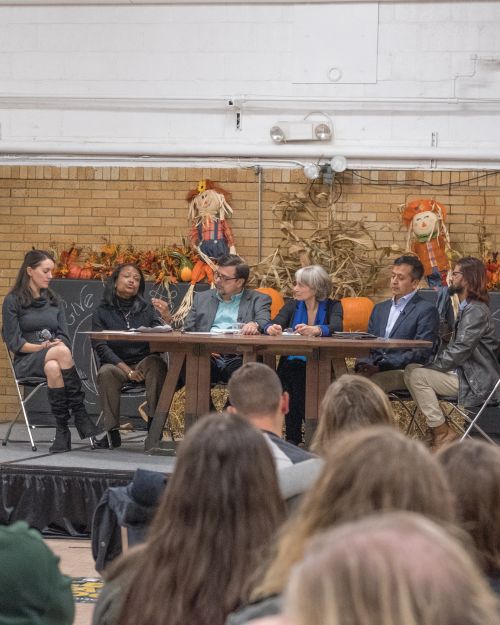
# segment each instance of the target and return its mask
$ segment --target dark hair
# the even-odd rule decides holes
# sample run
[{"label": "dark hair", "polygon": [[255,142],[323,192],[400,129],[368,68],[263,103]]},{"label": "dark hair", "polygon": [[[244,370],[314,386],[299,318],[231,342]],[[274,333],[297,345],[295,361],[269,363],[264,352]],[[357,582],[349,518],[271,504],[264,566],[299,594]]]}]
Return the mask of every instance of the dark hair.
[{"label": "dark hair", "polygon": [[239,279],[243,279],[246,283],[249,277],[249,267],[238,255],[231,254],[220,256],[217,260],[217,265],[220,267],[235,267],[235,277]]},{"label": "dark hair", "polygon": [[124,593],[123,609],[118,622],[122,625],[136,625],[141,622],[150,625],[223,625],[228,614],[247,599],[251,575],[284,516],[284,505],[279,489],[273,458],[264,436],[243,417],[223,413],[206,416],[190,429],[180,447],[174,472],[168,483],[128,588]]},{"label": "dark hair", "polygon": [[274,414],[278,409],[283,392],[281,382],[276,372],[270,367],[261,363],[246,363],[236,371],[231,377],[228,384],[228,389],[230,402],[241,415],[248,417],[263,415],[264,416]]},{"label": "dark hair", "polygon": [[117,266],[113,271],[106,282],[105,288],[102,301],[109,306],[113,307],[117,307],[116,284],[121,271],[128,267],[134,268],[140,274],[140,282],[138,292],[135,298],[133,309],[134,312],[143,308],[143,306],[147,304],[144,298],[145,284],[145,280],[144,275],[140,267],[133,263],[124,263]]},{"label": "dark hair", "polygon": [[446,447],[437,454],[437,459],[445,469],[454,498],[459,524],[473,539],[482,566],[486,573],[496,575],[500,567],[500,448],[482,441],[467,440]]},{"label": "dark hair", "polygon": [[421,280],[424,274],[424,268],[422,263],[417,256],[409,255],[402,255],[394,260],[393,265],[399,266],[404,264],[411,266],[411,275],[413,280]]},{"label": "dark hair", "polygon": [[486,286],[487,282],[486,273],[486,268],[483,262],[477,258],[469,256],[459,259],[455,265],[459,267],[467,286],[467,299],[471,299],[486,303],[489,303],[489,295]]},{"label": "dark hair", "polygon": [[[28,267],[34,269],[44,261],[48,259],[55,263],[53,255],[47,251],[33,249],[26,253],[24,257],[23,262],[19,270],[14,285],[9,292],[16,295],[21,306],[24,307],[29,307],[32,303],[34,299],[33,294],[29,286],[29,276],[27,272]],[[47,293],[48,299],[51,305],[57,306],[59,301],[56,295],[51,289],[47,289]]]}]

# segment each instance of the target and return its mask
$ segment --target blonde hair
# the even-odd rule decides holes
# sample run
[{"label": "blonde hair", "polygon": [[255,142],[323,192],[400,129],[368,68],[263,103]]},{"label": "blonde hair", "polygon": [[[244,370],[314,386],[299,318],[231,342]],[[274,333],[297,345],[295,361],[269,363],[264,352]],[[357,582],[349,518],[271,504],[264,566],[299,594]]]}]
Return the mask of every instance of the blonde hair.
[{"label": "blonde hair", "polygon": [[261,582],[252,593],[253,599],[282,592],[292,567],[302,557],[305,544],[313,535],[330,527],[361,518],[374,512],[401,510],[418,512],[442,522],[454,522],[454,516],[452,499],[443,470],[421,442],[408,438],[393,428],[377,426],[346,434],[333,443],[325,458],[325,466],[315,485],[304,497],[295,515],[283,526],[273,559],[265,571]]},{"label": "blonde hair", "polygon": [[314,538],[307,547],[304,558],[293,570],[285,597],[285,611],[297,625],[499,625],[496,598],[469,555],[444,529],[420,515],[400,512],[374,516],[336,528]]},{"label": "blonde hair", "polygon": [[318,427],[314,436],[311,449],[322,456],[341,432],[353,431],[371,425],[394,425],[394,419],[391,405],[389,400],[381,388],[368,379],[358,375],[343,374],[329,386],[321,403],[319,414]]}]

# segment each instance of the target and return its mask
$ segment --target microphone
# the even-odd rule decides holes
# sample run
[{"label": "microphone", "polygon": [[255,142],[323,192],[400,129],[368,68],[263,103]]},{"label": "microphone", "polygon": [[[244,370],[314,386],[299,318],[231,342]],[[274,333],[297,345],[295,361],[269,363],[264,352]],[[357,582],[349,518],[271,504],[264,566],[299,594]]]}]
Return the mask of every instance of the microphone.
[{"label": "microphone", "polygon": [[53,340],[52,333],[47,329],[42,329],[40,332],[40,338],[44,341],[51,341]]}]

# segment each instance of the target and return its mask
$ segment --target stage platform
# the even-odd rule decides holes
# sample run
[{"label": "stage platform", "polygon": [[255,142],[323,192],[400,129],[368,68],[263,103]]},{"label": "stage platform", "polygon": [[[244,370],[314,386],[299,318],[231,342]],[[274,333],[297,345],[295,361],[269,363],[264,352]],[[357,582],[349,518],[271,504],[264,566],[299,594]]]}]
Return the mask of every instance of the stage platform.
[{"label": "stage platform", "polygon": [[[124,485],[130,482],[136,469],[140,468],[171,474],[176,458],[169,456],[155,456],[145,455],[143,450],[146,431],[122,432],[122,446],[114,450],[92,450],[86,441],[81,441],[72,427],[72,451],[60,454],[49,454],[48,449],[54,434],[54,428],[37,428],[33,432],[38,451],[32,452],[26,427],[22,424],[15,424],[7,446],[0,446],[0,523],[7,524],[22,519],[46,534],[57,534],[78,537],[89,537],[92,519],[96,505],[107,487]],[[9,423],[0,423],[0,440],[4,438]]]}]

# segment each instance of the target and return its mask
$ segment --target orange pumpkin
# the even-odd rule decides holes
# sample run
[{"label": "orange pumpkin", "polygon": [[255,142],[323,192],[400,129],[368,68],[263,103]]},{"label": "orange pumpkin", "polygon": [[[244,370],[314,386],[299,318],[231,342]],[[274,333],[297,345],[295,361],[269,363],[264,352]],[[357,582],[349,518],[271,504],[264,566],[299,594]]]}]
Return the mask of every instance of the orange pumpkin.
[{"label": "orange pumpkin", "polygon": [[72,263],[68,265],[68,271],[66,275],[67,278],[72,279],[79,279],[81,275],[82,267],[76,263]]},{"label": "orange pumpkin", "polygon": [[343,330],[347,332],[352,331],[360,331],[365,332],[367,331],[369,319],[374,306],[373,302],[368,297],[346,297],[341,299],[341,303],[343,310]]},{"label": "orange pumpkin", "polygon": [[184,282],[189,282],[191,279],[192,275],[192,271],[190,267],[186,265],[181,269],[180,274],[180,280]]},{"label": "orange pumpkin", "polygon": [[271,319],[274,319],[278,313],[284,305],[284,299],[281,293],[275,289],[271,288],[260,287],[255,290],[267,295],[271,298],[271,314],[270,312]]},{"label": "orange pumpkin", "polygon": [[89,280],[93,278],[93,271],[91,266],[89,265],[85,265],[81,270],[80,272],[79,279],[85,280]]}]

